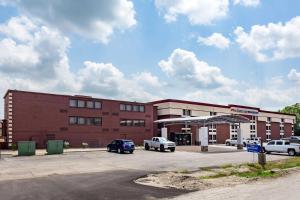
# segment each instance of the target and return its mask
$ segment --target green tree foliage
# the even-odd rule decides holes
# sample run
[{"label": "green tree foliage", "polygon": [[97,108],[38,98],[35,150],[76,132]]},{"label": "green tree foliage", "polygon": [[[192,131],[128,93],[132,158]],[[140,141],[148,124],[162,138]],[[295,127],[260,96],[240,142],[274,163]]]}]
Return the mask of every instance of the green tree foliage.
[{"label": "green tree foliage", "polygon": [[287,106],[278,112],[280,112],[290,114],[295,114],[296,116],[295,130],[295,135],[300,135],[300,104],[298,103],[293,105]]}]

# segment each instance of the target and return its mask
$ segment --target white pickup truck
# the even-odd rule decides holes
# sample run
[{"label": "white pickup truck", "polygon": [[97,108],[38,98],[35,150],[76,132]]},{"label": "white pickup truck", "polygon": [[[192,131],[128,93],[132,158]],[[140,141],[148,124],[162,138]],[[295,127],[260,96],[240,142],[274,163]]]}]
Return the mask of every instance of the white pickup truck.
[{"label": "white pickup truck", "polygon": [[153,137],[152,140],[144,140],[144,146],[145,150],[150,150],[151,148],[156,150],[165,151],[167,149],[168,149],[172,152],[174,152],[176,147],[175,143],[166,139],[167,138],[161,137]]},{"label": "white pickup truck", "polygon": [[288,155],[293,156],[300,153],[300,144],[290,144],[290,142],[289,141],[281,140],[272,140],[263,146],[264,151],[267,153],[275,152],[280,153],[288,153]]}]

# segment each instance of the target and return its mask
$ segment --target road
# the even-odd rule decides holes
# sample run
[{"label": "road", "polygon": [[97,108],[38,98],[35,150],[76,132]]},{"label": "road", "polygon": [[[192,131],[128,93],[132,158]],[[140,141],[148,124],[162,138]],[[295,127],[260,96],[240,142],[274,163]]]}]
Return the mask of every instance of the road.
[{"label": "road", "polygon": [[238,185],[234,187],[217,188],[201,191],[199,191],[183,195],[173,198],[173,200],[198,200],[200,196],[201,199],[210,200],[233,200],[231,199],[246,200],[252,199],[259,200],[264,200],[268,199],[277,200],[299,200],[300,188],[300,172],[298,172],[287,176],[275,179],[269,179],[248,184]]}]

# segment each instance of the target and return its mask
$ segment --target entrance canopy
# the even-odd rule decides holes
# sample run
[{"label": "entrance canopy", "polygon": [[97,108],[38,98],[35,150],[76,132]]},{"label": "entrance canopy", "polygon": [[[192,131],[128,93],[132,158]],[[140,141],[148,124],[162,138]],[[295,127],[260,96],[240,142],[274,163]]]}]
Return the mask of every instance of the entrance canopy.
[{"label": "entrance canopy", "polygon": [[205,124],[215,124],[234,123],[249,123],[250,121],[249,119],[243,116],[239,115],[217,115],[215,116],[208,116],[194,117],[190,117],[172,118],[164,119],[153,121],[156,123],[161,123],[165,125],[182,124],[193,124],[197,125],[197,124],[201,125]]}]

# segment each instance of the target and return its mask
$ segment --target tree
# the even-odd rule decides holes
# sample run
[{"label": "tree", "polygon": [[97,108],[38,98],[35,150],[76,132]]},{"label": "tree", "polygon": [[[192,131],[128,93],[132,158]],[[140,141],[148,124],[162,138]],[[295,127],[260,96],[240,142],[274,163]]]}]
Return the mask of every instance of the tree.
[{"label": "tree", "polygon": [[296,116],[296,121],[294,127],[294,131],[295,135],[300,135],[300,104],[298,103],[297,103],[293,105],[287,106],[281,110],[278,111],[283,113],[290,114],[295,114]]}]

